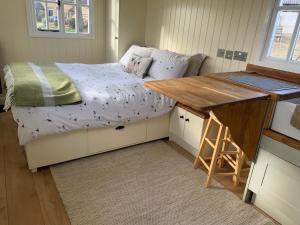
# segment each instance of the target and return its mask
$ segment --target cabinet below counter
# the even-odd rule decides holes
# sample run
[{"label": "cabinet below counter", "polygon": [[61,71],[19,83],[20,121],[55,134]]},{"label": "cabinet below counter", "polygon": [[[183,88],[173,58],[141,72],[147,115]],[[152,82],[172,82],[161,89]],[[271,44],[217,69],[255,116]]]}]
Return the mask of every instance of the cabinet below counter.
[{"label": "cabinet below counter", "polygon": [[[170,140],[173,141],[182,147],[195,156],[199,148],[200,142],[206,126],[208,120],[206,115],[199,115],[198,113],[194,113],[190,110],[186,108],[179,105],[175,107],[171,114],[170,123],[170,133],[169,131]],[[211,133],[213,134],[213,128]]]},{"label": "cabinet below counter", "polygon": [[300,152],[290,147],[272,139],[266,136],[263,136],[257,160],[249,174],[248,189],[254,193],[253,197],[253,201],[256,206],[264,211],[274,218],[274,219],[283,224],[299,224],[300,218],[300,197],[299,193],[300,187]]}]

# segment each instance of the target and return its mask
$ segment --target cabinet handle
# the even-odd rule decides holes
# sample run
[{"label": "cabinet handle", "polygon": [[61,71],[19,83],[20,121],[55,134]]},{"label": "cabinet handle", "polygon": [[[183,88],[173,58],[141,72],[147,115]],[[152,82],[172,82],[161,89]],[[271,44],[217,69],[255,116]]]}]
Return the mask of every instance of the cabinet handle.
[{"label": "cabinet handle", "polygon": [[184,119],[184,116],[181,115],[180,118],[183,119]]},{"label": "cabinet handle", "polygon": [[189,121],[188,117],[187,119],[185,119],[186,122],[190,122]]},{"label": "cabinet handle", "polygon": [[125,128],[125,126],[119,126],[114,129],[118,130],[121,130]]}]

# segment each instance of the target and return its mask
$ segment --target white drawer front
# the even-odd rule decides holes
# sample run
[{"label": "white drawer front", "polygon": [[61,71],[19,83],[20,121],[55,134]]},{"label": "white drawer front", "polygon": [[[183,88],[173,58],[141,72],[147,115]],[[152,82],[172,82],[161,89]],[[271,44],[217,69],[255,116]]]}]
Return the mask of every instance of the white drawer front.
[{"label": "white drawer front", "polygon": [[147,141],[150,141],[163,138],[164,137],[168,137],[169,135],[169,129],[170,115],[169,113],[165,115],[160,117],[152,118],[152,119],[147,121]]},{"label": "white drawer front", "polygon": [[[26,145],[26,151],[28,164],[30,169],[37,168],[43,166],[49,165],[74,159],[82,157],[87,155],[87,130],[78,130],[80,131],[75,131],[68,133],[62,133],[64,134],[46,136],[36,140],[33,142]],[[47,145],[44,145],[46,141]]]},{"label": "white drawer front", "polygon": [[260,149],[259,155],[252,174],[251,176],[249,188],[256,193],[254,204],[259,208],[260,208],[282,224],[299,224],[300,218],[300,200],[299,196],[300,180],[299,173],[300,175],[300,168],[293,165],[262,149]]},{"label": "white drawer front", "polygon": [[185,122],[186,111],[185,110],[181,108],[176,106],[172,112],[170,122],[170,132],[175,135],[181,138],[183,138],[183,134],[184,130]]},{"label": "white drawer front", "polygon": [[191,113],[187,112],[186,111],[185,125],[184,134],[184,138],[183,136],[184,141],[188,143],[193,147],[197,149],[199,148],[201,137],[205,120]]},{"label": "white drawer front", "polygon": [[88,150],[90,154],[102,152],[127,146],[133,144],[144,142],[146,139],[146,124],[143,120],[142,122],[133,123],[124,125],[124,129],[116,129],[116,127],[100,129],[90,130],[88,132]]}]

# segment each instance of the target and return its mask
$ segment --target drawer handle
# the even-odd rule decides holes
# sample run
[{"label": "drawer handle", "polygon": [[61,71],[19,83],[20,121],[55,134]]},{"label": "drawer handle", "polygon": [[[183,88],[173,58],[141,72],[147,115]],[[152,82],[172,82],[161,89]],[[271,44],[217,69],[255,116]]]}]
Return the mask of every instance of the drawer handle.
[{"label": "drawer handle", "polygon": [[185,119],[186,122],[190,122],[189,121],[188,117],[187,119]]},{"label": "drawer handle", "polygon": [[180,118],[183,119],[184,119],[184,116],[181,115]]},{"label": "drawer handle", "polygon": [[125,128],[125,126],[119,126],[114,129],[118,130],[121,130]]}]

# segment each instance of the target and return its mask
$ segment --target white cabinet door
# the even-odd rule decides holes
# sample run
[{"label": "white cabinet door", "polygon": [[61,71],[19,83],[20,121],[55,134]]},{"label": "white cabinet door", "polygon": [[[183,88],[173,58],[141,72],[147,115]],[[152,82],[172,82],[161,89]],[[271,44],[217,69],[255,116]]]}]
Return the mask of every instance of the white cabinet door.
[{"label": "white cabinet door", "polygon": [[183,137],[185,122],[186,111],[185,110],[181,108],[176,106],[173,111],[171,115],[170,132],[174,135],[178,137],[183,138]]},{"label": "white cabinet door", "polygon": [[184,141],[191,145],[194,148],[198,149],[199,147],[202,134],[202,131],[204,126],[204,122],[205,120],[189,112],[186,112],[185,120],[185,124],[183,137]]},{"label": "white cabinet door", "polygon": [[254,204],[259,208],[260,208],[274,218],[274,219],[283,224],[299,224],[300,218],[300,197],[299,193],[300,185],[300,168],[290,163],[285,161],[261,148],[259,154],[258,159],[254,167],[250,180],[249,189],[256,193]]}]

